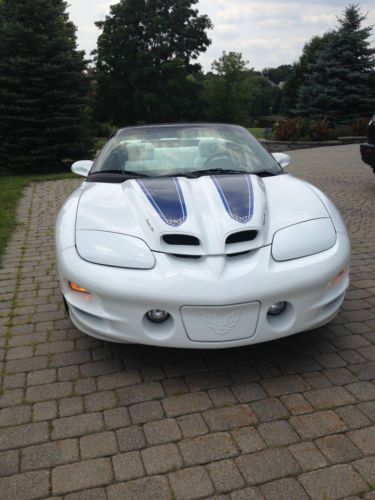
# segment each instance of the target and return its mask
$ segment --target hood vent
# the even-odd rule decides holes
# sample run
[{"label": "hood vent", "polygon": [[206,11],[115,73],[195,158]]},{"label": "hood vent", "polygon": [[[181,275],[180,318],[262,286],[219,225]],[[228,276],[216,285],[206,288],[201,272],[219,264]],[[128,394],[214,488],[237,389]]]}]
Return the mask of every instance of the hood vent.
[{"label": "hood vent", "polygon": [[190,246],[200,246],[200,241],[197,237],[189,235],[183,234],[167,234],[162,236],[163,241],[167,244],[169,245]]},{"label": "hood vent", "polygon": [[226,240],[226,245],[249,242],[253,240],[257,237],[258,233],[258,231],[254,230],[245,230],[247,231],[242,231],[234,233],[228,236]]}]

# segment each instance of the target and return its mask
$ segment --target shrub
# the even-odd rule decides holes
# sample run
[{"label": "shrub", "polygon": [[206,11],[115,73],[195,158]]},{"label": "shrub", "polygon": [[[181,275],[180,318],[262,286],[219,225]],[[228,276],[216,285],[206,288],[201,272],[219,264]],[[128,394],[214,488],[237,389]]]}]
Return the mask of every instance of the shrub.
[{"label": "shrub", "polygon": [[369,122],[369,118],[367,117],[361,117],[353,122],[352,127],[352,135],[355,136],[364,136],[367,134],[367,130]]},{"label": "shrub", "polygon": [[302,121],[299,117],[294,117],[292,118],[284,119],[274,123],[273,129],[275,136],[276,140],[285,141],[294,141],[299,139],[303,135],[304,131],[304,125]]},{"label": "shrub", "polygon": [[355,121],[352,125],[344,124],[339,124],[335,126],[323,115],[318,118],[309,120],[298,117],[294,117],[281,120],[273,124],[273,135],[268,128],[265,134],[265,138],[269,139],[273,138],[281,141],[327,141],[334,140],[340,137],[367,135],[368,118],[363,117]]},{"label": "shrub", "polygon": [[347,137],[352,135],[352,126],[350,125],[338,125],[334,130],[335,134],[335,138],[343,137]]},{"label": "shrub", "polygon": [[315,141],[324,141],[331,140],[335,138],[335,132],[328,122],[327,118],[321,117],[317,120],[312,122],[308,127],[308,133],[310,140]]}]

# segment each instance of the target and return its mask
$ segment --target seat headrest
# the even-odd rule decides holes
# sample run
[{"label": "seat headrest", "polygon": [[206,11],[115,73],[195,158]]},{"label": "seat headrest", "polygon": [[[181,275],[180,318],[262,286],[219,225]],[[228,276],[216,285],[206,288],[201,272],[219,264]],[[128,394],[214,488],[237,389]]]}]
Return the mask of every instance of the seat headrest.
[{"label": "seat headrest", "polygon": [[137,161],[154,160],[154,146],[150,143],[129,143],[127,146],[128,157],[128,161]]},{"label": "seat headrest", "polygon": [[199,153],[201,157],[206,158],[207,158],[219,152],[219,144],[217,140],[212,138],[204,138],[200,140],[199,145]]}]

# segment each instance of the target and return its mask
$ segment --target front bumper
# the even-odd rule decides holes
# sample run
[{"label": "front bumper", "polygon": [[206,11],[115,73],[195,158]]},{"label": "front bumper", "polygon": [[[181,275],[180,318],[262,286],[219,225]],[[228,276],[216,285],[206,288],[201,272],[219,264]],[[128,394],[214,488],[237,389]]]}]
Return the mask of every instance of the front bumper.
[{"label": "front bumper", "polygon": [[[80,258],[73,246],[57,255],[62,291],[68,305],[72,321],[83,332],[97,338],[116,342],[135,343],[182,348],[223,348],[240,346],[273,340],[316,327],[327,322],[335,316],[342,302],[349,283],[348,273],[334,286],[328,287],[329,282],[338,275],[342,269],[349,265],[350,247],[347,235],[338,233],[336,244],[330,249],[315,255],[285,262],[276,262],[272,259],[270,246],[237,257],[219,256],[203,257],[199,259],[186,259],[155,252],[156,266],[151,270],[137,270],[116,268],[89,263]],[[152,309],[163,309],[171,313],[167,322],[156,324],[149,321],[145,314]],[[286,301],[288,305],[285,311],[277,316],[270,317],[267,313],[270,306],[277,301]],[[90,290],[92,296],[72,291],[68,284],[70,280]],[[238,320],[236,311],[246,311],[247,324]],[[222,321],[230,328],[214,328],[207,323],[216,325]],[[193,320],[189,322],[184,311],[188,311]],[[219,311],[228,310],[220,320]]]}]

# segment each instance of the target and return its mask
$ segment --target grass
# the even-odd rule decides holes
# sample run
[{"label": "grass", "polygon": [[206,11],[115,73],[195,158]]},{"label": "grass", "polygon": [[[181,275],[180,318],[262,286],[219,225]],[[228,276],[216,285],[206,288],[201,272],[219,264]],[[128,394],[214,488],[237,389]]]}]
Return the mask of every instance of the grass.
[{"label": "grass", "polygon": [[249,132],[253,134],[257,139],[260,139],[264,137],[264,128],[248,128]]},{"label": "grass", "polygon": [[17,224],[16,215],[17,203],[25,187],[32,182],[41,182],[51,180],[75,178],[74,174],[70,173],[49,174],[17,176],[8,176],[0,177],[0,211],[1,215],[0,232],[0,263],[8,241]]}]

